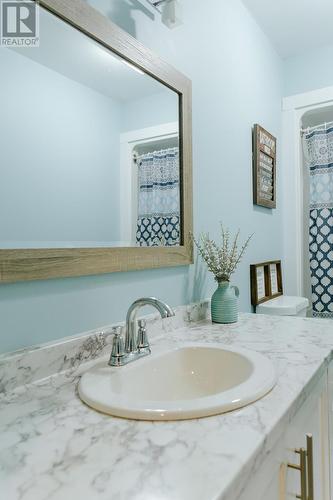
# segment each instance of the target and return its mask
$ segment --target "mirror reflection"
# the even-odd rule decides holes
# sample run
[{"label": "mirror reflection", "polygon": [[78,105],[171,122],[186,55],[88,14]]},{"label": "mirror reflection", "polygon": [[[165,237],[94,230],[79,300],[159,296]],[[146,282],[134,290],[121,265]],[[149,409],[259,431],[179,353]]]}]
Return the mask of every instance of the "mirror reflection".
[{"label": "mirror reflection", "polygon": [[179,135],[179,99],[178,94],[47,11],[40,8],[40,46],[31,48],[3,48],[0,52],[0,63],[4,77],[0,81],[0,106],[8,121],[0,120],[0,148],[2,153],[0,193],[0,248],[44,248],[140,246],[179,246],[181,238]]}]

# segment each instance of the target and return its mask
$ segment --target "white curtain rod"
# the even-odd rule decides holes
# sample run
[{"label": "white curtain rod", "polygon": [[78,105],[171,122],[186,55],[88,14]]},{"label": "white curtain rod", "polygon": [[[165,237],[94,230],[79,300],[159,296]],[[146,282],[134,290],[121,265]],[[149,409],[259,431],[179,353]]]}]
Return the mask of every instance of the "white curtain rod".
[{"label": "white curtain rod", "polygon": [[323,128],[325,131],[329,126],[333,126],[333,121],[329,121],[331,122],[326,122],[312,127],[302,128],[301,127],[301,132],[302,134],[309,133],[309,132],[314,130]]}]

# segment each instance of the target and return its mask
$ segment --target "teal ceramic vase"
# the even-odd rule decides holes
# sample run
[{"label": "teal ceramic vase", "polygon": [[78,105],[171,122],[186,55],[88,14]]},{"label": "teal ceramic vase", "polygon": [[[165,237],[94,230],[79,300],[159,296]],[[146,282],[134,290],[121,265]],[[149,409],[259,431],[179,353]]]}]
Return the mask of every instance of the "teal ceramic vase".
[{"label": "teal ceramic vase", "polygon": [[238,305],[239,289],[235,286],[231,286],[228,281],[222,281],[218,283],[218,288],[214,293],[211,300],[211,314],[212,322],[217,323],[233,323],[237,322],[238,318]]}]

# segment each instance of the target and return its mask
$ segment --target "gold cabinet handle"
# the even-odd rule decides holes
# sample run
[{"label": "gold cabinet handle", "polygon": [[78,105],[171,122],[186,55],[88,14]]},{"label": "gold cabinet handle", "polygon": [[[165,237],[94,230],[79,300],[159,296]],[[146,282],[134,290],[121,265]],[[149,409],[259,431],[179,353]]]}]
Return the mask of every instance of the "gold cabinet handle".
[{"label": "gold cabinet handle", "polygon": [[300,449],[296,449],[295,452],[296,453],[300,455],[300,463],[299,465],[291,463],[287,464],[288,467],[299,471],[300,472],[301,488],[301,493],[300,495],[296,495],[296,499],[297,498],[301,500],[308,500],[307,493],[307,454],[306,449],[302,448]]},{"label": "gold cabinet handle", "polygon": [[314,489],[313,468],[313,438],[312,434],[308,434],[306,435],[307,447],[307,458],[308,480],[308,500],[314,500]]}]

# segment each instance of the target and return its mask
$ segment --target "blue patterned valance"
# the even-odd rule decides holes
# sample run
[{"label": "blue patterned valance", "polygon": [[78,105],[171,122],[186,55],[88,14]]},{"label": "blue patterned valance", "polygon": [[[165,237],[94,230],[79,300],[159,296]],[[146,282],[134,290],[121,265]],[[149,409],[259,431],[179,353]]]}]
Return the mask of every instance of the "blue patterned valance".
[{"label": "blue patterned valance", "polygon": [[308,161],[310,176],[310,208],[333,208],[333,127],[326,130],[318,130],[306,135],[305,139],[306,143],[306,154]]}]

